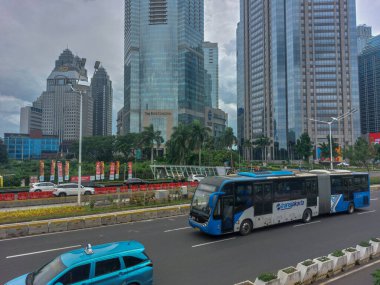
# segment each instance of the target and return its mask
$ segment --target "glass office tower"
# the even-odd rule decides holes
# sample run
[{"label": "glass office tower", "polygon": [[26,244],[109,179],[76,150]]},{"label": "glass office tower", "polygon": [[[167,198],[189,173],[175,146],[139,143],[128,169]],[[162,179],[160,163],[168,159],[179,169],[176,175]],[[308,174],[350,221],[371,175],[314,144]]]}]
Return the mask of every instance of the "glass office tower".
[{"label": "glass office tower", "polygon": [[[245,107],[251,108],[249,113],[245,113],[244,120],[245,124],[244,139],[253,140],[262,135],[270,138],[272,143],[265,157],[272,159],[292,159],[294,155],[294,145],[302,133],[307,132],[315,144],[324,143],[329,132],[328,125],[311,121],[310,119],[326,121],[359,107],[355,5],[355,0],[294,0],[290,1],[278,0],[242,0],[241,8],[244,12],[240,23],[244,23],[244,46],[244,55],[248,63],[244,68],[246,90],[244,91]],[[333,138],[342,146],[353,143],[360,134],[359,112],[332,125]]]},{"label": "glass office tower", "polygon": [[204,60],[202,46],[204,35],[204,0],[151,0],[147,1],[131,0],[125,0],[124,71],[124,107],[121,117],[123,133],[136,132],[141,132],[145,126],[153,125],[155,130],[160,130],[165,141],[170,138],[172,128],[180,123],[191,123],[195,118],[204,122],[205,95],[204,88]]}]

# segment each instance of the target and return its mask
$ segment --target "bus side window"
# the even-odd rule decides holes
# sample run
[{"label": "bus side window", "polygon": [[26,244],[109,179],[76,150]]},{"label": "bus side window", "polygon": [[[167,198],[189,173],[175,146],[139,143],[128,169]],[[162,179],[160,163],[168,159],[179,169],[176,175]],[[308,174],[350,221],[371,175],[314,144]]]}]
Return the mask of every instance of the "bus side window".
[{"label": "bus side window", "polygon": [[243,182],[239,182],[235,184],[235,212],[238,212],[243,211],[247,209],[253,205],[252,197],[253,195],[252,183]]}]

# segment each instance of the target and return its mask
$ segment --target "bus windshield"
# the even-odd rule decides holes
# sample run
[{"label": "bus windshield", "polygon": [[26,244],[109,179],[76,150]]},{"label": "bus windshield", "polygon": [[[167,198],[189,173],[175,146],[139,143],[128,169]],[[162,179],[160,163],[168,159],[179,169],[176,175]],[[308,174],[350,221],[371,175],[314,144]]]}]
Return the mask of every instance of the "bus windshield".
[{"label": "bus windshield", "polygon": [[215,192],[217,187],[214,185],[204,184],[200,183],[197,188],[194,195],[191,205],[191,209],[204,214],[209,215],[209,207],[208,202],[209,204],[209,198],[212,193]]}]

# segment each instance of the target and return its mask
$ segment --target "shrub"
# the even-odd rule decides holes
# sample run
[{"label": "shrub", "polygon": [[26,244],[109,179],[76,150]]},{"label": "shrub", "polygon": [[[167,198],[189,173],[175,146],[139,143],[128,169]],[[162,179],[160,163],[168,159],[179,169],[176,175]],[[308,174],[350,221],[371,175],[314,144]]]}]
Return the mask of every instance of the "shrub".
[{"label": "shrub", "polygon": [[341,250],[338,250],[334,251],[331,255],[335,257],[339,257],[344,256],[344,254]]},{"label": "shrub", "polygon": [[363,241],[359,243],[360,246],[365,247],[370,247],[371,246],[369,242],[365,241]]},{"label": "shrub", "polygon": [[301,263],[301,264],[305,266],[309,266],[315,263],[315,262],[311,260],[307,260]]},{"label": "shrub", "polygon": [[270,281],[277,278],[277,275],[273,273],[263,273],[259,275],[258,278],[260,280],[266,282]]}]

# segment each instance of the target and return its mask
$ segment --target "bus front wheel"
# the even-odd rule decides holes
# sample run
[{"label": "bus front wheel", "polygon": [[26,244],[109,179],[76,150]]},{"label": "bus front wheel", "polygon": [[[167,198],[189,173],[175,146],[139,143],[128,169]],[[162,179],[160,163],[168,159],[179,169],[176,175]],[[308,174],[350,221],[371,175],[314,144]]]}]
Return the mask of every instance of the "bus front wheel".
[{"label": "bus front wheel", "polygon": [[305,223],[309,223],[311,221],[312,217],[312,213],[310,209],[306,209],[303,214],[302,219],[303,222]]},{"label": "bus front wheel", "polygon": [[247,234],[251,233],[252,229],[253,229],[252,222],[249,220],[245,220],[241,223],[240,227],[240,231],[239,231],[242,236],[249,235]]},{"label": "bus front wheel", "polygon": [[350,203],[348,207],[348,211],[347,209],[348,214],[353,214],[355,210],[354,204],[352,203]]}]

